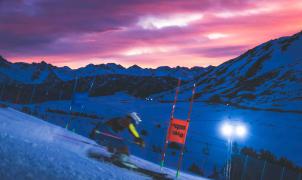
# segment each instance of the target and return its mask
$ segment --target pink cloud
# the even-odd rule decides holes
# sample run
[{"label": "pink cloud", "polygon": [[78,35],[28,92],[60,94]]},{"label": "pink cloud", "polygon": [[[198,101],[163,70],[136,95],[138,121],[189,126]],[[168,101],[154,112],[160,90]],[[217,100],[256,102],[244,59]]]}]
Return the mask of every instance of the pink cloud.
[{"label": "pink cloud", "polygon": [[34,1],[30,4],[25,4],[21,1],[7,1],[0,3],[0,54],[13,61],[39,61],[44,60],[57,65],[67,65],[75,68],[91,63],[99,63],[116,62],[128,66],[136,64],[148,67],[154,67],[162,65],[178,66],[198,66],[217,65],[229,59],[239,55],[245,51],[263,42],[286,35],[290,35],[301,30],[302,18],[302,3],[298,0],[280,0],[269,2],[261,0],[255,1],[239,1],[235,0],[219,1],[152,1],[148,2],[124,1],[102,1],[93,0],[89,3],[79,0],[47,1]]}]

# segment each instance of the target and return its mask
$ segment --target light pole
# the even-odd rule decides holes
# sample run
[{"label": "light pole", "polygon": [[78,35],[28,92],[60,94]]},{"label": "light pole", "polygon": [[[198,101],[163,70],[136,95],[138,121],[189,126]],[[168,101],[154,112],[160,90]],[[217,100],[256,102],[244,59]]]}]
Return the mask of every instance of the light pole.
[{"label": "light pole", "polygon": [[238,123],[234,122],[227,122],[223,123],[220,130],[222,135],[227,139],[227,144],[228,148],[227,155],[227,160],[226,173],[225,175],[227,180],[230,180],[231,176],[231,172],[232,156],[232,143],[234,138],[243,138],[245,137],[247,133],[247,129],[245,125],[243,124]]}]

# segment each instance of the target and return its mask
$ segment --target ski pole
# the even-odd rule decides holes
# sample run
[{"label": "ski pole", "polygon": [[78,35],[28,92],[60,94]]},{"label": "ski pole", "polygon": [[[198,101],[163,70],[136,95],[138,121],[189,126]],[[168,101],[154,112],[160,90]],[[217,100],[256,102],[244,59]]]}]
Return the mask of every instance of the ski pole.
[{"label": "ski pole", "polygon": [[[96,131],[96,133],[101,134],[105,136],[110,137],[121,140],[134,144],[139,144],[133,141],[128,140],[121,137],[116,136],[109,133],[102,132],[98,131]],[[83,143],[95,146],[99,146],[101,145],[91,143],[87,141],[83,140],[81,140],[68,136],[61,134],[57,134],[57,136],[63,137],[67,139],[74,140],[72,141],[77,141]]]},{"label": "ski pole", "polygon": [[121,140],[123,140],[123,138],[121,137],[116,136],[108,133],[97,131],[99,130],[94,131],[98,134],[100,134],[110,137]]}]

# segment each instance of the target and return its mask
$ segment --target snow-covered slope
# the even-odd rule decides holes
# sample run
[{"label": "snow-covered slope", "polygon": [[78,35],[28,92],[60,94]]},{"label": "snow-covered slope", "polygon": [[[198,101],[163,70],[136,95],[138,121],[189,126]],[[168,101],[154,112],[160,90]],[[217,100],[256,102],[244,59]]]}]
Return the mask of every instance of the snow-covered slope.
[{"label": "snow-covered slope", "polygon": [[0,55],[0,71],[1,77],[5,77],[10,78],[6,80],[15,81],[21,83],[42,83],[48,80],[55,80],[52,78],[54,78],[58,79],[55,74],[53,70],[54,67],[49,64],[45,63],[44,61],[40,63],[26,64],[28,63],[14,63],[14,64],[7,61],[2,57]]},{"label": "snow-covered slope", "polygon": [[115,167],[109,164],[106,164],[93,161],[85,157],[86,146],[74,144],[69,144],[60,139],[57,139],[57,134],[64,134],[81,139],[89,140],[66,131],[63,129],[37,119],[9,108],[0,108],[1,119],[0,120],[0,135],[1,143],[0,154],[1,158],[0,167],[0,175],[1,179],[133,179],[141,179],[146,177],[121,169]]},{"label": "snow-covered slope", "polygon": [[[300,166],[302,165],[302,156],[299,156],[302,148],[302,144],[299,143],[302,136],[302,114],[286,112],[258,111],[219,104],[210,104],[203,102],[194,102],[193,109],[186,144],[186,152],[183,160],[182,171],[188,171],[189,167],[194,163],[198,165],[204,172],[206,177],[212,174],[214,166],[222,167],[225,163],[227,156],[226,140],[219,130],[224,121],[245,124],[248,130],[246,138],[236,138],[235,142],[241,147],[251,147],[257,151],[263,150],[268,150],[275,154],[277,158],[286,157],[294,163]],[[70,105],[70,101],[51,101],[40,104],[33,104],[28,107],[33,109],[36,115],[43,118],[52,123],[65,127],[70,118],[72,118],[71,128],[76,132],[84,136],[88,136],[96,123],[114,117],[121,116],[134,111],[138,112],[143,121],[137,128],[140,133],[144,130],[149,134],[142,136],[147,146],[143,149],[138,147],[134,144],[128,143],[131,153],[135,155],[158,164],[161,157],[160,150],[163,146],[172,107],[172,103],[162,103],[155,101],[146,101],[121,93],[110,96],[96,97],[90,98],[80,106],[72,106],[73,111],[80,112],[90,115],[95,115],[99,118],[88,118],[84,116],[71,117],[69,111]],[[180,102],[176,104],[175,117],[181,119],[186,119],[189,106],[189,102]],[[172,148],[168,148],[166,159],[166,163],[167,167],[175,168],[177,165],[178,151]],[[205,155],[203,151],[207,147],[209,151],[209,155]],[[49,110],[60,110],[66,114],[57,111],[47,111]],[[16,105],[16,107],[21,109],[22,105]],[[129,135],[126,131],[124,135]]]},{"label": "snow-covered slope", "polygon": [[[220,65],[201,75],[198,79],[191,82],[182,87],[180,91],[180,99],[188,99],[191,94],[191,88],[194,82],[197,84],[197,90],[196,99],[216,102],[226,102],[249,107],[295,110],[301,110],[302,104],[302,58],[301,54],[302,44],[302,32],[289,37],[285,37],[270,41],[260,45],[250,50],[238,57]],[[157,96],[159,99],[168,100],[173,99],[173,91],[161,94]]]},{"label": "snow-covered slope", "polygon": [[[113,165],[91,159],[86,156],[86,151],[93,146],[83,143],[66,141],[62,136],[66,136],[94,144],[96,143],[81,136],[75,134],[57,126],[53,125],[39,119],[10,108],[0,108],[0,140],[1,144],[0,149],[0,175],[1,179],[9,180],[16,179],[97,179],[129,179],[133,180],[138,179],[151,179],[148,177],[125,169],[119,168]],[[155,168],[160,169],[152,163],[136,157],[132,157],[132,161],[138,162],[146,167]],[[197,179],[199,178],[186,174],[182,174],[181,179]],[[168,174],[176,173],[171,169],[164,169]],[[102,147],[95,148],[100,152],[106,152]]]}]

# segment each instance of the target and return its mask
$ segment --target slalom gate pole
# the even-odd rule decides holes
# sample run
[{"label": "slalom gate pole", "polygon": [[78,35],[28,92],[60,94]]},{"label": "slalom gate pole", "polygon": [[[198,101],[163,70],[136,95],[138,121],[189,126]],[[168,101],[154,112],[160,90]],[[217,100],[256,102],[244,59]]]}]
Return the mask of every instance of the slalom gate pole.
[{"label": "slalom gate pole", "polygon": [[[87,91],[87,98],[88,98],[93,87],[97,77],[96,75],[91,82],[89,86],[89,89]],[[81,109],[81,114],[84,110],[84,106],[85,107],[82,102]]]},{"label": "slalom gate pole", "polygon": [[88,96],[89,96],[92,89],[96,80],[97,76],[95,76],[90,84],[88,91]]},{"label": "slalom gate pole", "polygon": [[73,88],[71,100],[69,110],[70,110],[70,114],[71,116],[66,125],[66,129],[68,129],[71,123],[73,116],[72,111],[72,107],[74,95],[77,85],[78,80],[77,82],[77,75],[75,78],[75,83]]},{"label": "slalom gate pole", "polygon": [[70,108],[69,109],[70,113],[70,117],[67,123],[65,128],[68,130],[71,123],[72,118],[73,118],[72,110],[72,106],[70,103]]},{"label": "slalom gate pole", "polygon": [[190,108],[188,114],[188,121],[190,121],[192,111],[194,100],[196,86],[195,82],[193,86],[191,101],[190,102]]},{"label": "slalom gate pole", "polygon": [[162,153],[161,164],[160,163],[161,170],[164,165],[165,155],[167,149],[168,143],[168,138],[169,132],[171,121],[174,117],[174,114],[177,100],[180,87],[181,83],[181,79],[178,79],[178,82],[176,90],[173,104],[171,114],[170,121],[168,127],[166,136],[165,141],[164,148]]},{"label": "slalom gate pole", "polygon": [[[190,117],[191,119],[191,114],[193,106],[195,93],[196,85],[194,82],[192,93],[192,96],[190,102],[190,107],[188,112],[188,116],[187,120],[188,124],[187,131],[189,127]],[[183,155],[184,153],[185,143],[185,141],[183,145],[182,143],[181,153],[180,151],[179,157],[177,170],[176,174],[176,178],[180,177],[179,176],[180,169],[182,164]]]},{"label": "slalom gate pole", "polygon": [[171,113],[171,119],[174,118],[174,114],[177,101],[178,96],[181,83],[181,79],[178,79],[178,83],[177,88],[175,94],[173,105]]}]

